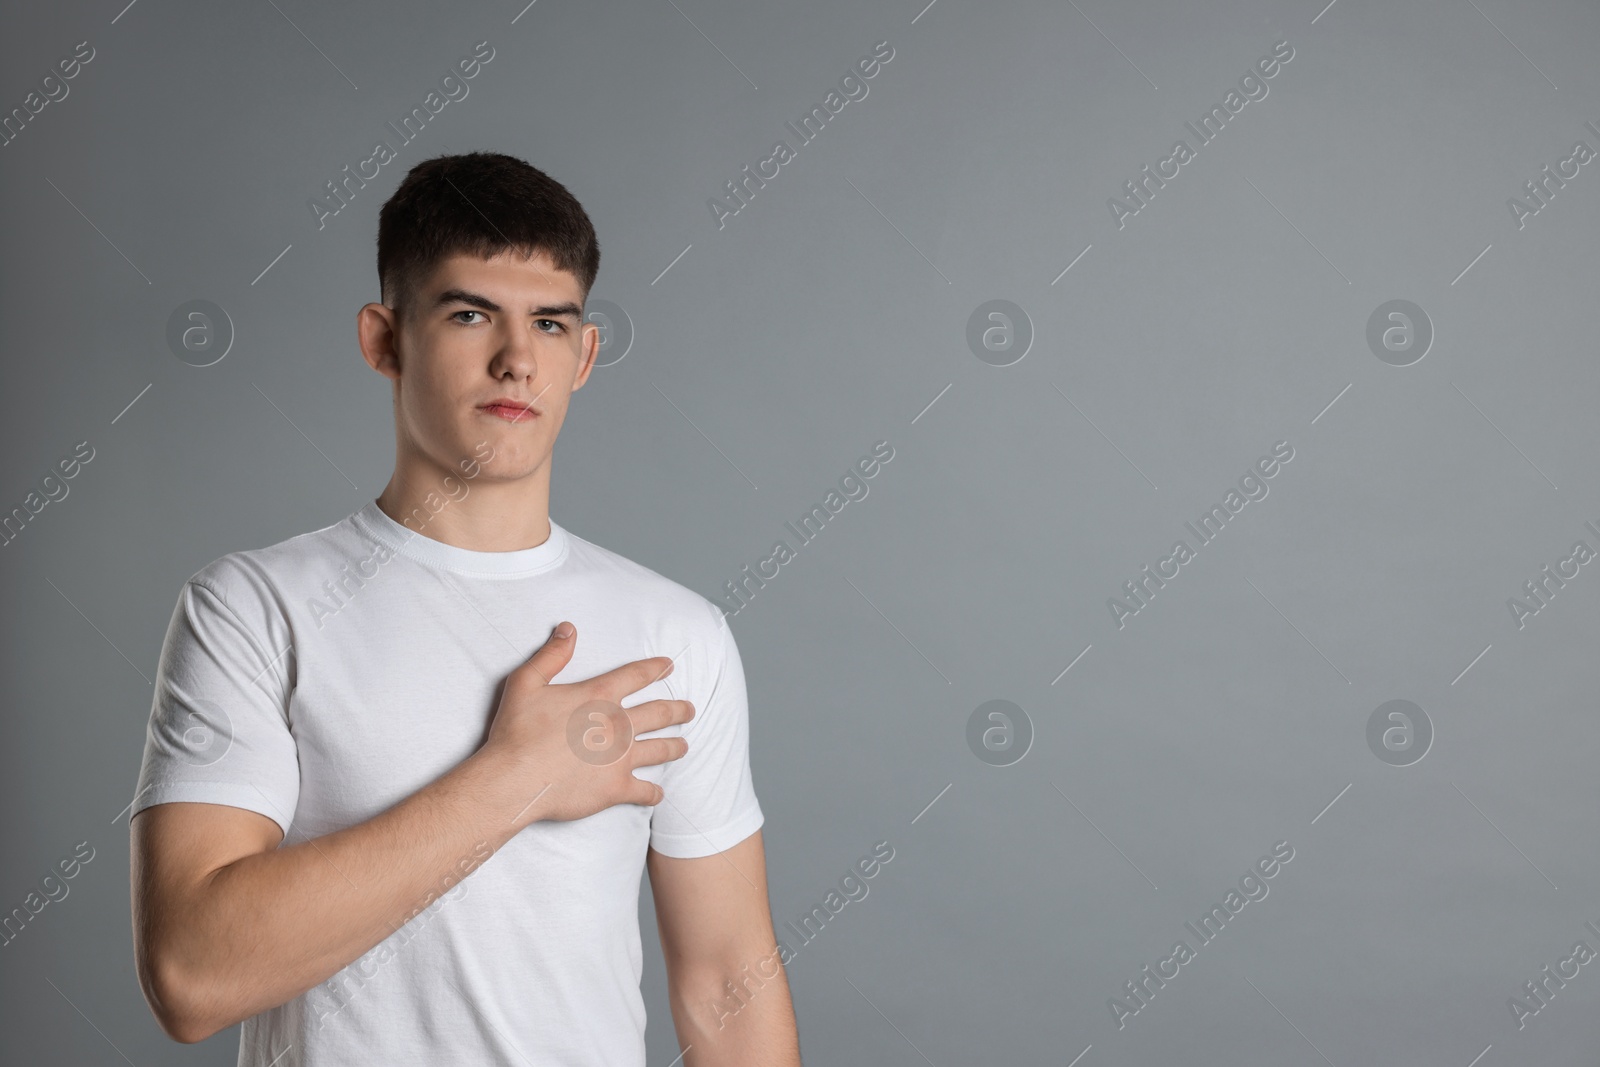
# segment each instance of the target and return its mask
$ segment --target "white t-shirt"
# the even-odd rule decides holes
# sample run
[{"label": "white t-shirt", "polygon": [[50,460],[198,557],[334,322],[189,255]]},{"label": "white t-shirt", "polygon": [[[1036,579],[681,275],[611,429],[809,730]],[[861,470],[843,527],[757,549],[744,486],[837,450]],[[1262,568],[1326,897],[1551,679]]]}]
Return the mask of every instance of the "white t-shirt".
[{"label": "white t-shirt", "polygon": [[554,681],[583,680],[643,657],[675,657],[673,673],[620,700],[625,708],[660,697],[693,701],[693,720],[640,736],[685,736],[691,744],[685,757],[634,772],[665,790],[659,806],[615,805],[581,820],[533,822],[491,856],[486,845],[463,857],[455,883],[440,882],[437,900],[327,982],[242,1023],[239,1066],[478,1063],[643,1067],[645,1022],[638,904],[647,846],[677,858],[708,856],[744,840],[764,823],[749,769],[747,693],[740,656],[720,610],[701,595],[551,523],[550,538],[532,549],[487,553],[451,546],[396,522],[371,502],[343,521],[263,549],[230,553],[197,572],[182,589],[164,641],[134,812],[165,802],[198,801],[250,809],[278,821],[291,845],[365,821],[440,777],[482,746],[506,675],[529,658],[563,618],[577,626],[576,654]]}]

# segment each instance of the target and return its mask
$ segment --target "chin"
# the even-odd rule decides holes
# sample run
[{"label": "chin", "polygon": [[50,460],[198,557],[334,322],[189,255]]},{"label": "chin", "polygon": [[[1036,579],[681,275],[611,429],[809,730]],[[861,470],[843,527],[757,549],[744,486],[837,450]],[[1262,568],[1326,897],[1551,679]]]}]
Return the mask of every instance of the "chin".
[{"label": "chin", "polygon": [[506,482],[519,480],[535,474],[544,463],[545,456],[534,454],[524,443],[507,441],[490,437],[486,443],[475,443],[477,451],[465,453],[472,456],[479,473],[474,480],[482,482]]}]

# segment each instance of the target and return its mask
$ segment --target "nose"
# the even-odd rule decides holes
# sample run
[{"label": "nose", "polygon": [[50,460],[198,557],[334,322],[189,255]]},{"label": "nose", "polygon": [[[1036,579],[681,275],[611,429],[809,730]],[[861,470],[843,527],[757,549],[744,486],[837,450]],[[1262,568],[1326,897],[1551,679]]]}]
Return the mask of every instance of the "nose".
[{"label": "nose", "polygon": [[491,375],[500,380],[533,382],[538,374],[535,346],[532,338],[522,331],[513,329],[504,338],[489,367]]}]

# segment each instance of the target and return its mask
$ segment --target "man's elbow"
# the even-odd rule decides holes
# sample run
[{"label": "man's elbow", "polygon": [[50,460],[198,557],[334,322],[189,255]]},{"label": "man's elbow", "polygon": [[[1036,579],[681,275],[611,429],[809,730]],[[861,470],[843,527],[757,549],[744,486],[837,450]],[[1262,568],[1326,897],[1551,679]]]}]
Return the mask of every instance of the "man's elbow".
[{"label": "man's elbow", "polygon": [[138,961],[139,981],[146,1001],[160,1029],[171,1039],[188,1045],[201,1042],[225,1028],[229,1023],[214,1012],[208,1011],[199,992],[199,983],[173,960],[170,955],[147,955]]},{"label": "man's elbow", "polygon": [[786,977],[778,952],[775,948],[769,953],[753,953],[741,957],[731,955],[723,960],[705,961],[695,968],[681,967],[676,977],[682,1001],[708,1030],[721,1031],[750,1004],[759,1000],[777,1001],[784,998],[771,990],[774,985],[786,988]]},{"label": "man's elbow", "polygon": [[175,1041],[185,1044],[193,1044],[198,1043],[214,1035],[220,1028],[201,1025],[191,1025],[181,1019],[164,1019],[158,1015],[158,1025],[167,1036]]}]

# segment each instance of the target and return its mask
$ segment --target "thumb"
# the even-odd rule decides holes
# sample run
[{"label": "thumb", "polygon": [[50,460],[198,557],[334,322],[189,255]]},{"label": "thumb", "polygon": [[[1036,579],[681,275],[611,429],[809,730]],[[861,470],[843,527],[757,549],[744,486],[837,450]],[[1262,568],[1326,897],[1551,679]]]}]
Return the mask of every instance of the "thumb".
[{"label": "thumb", "polygon": [[562,621],[556,627],[549,639],[530,657],[527,665],[534,670],[548,685],[559,672],[569,664],[575,647],[576,636],[574,627],[569,621]]}]

